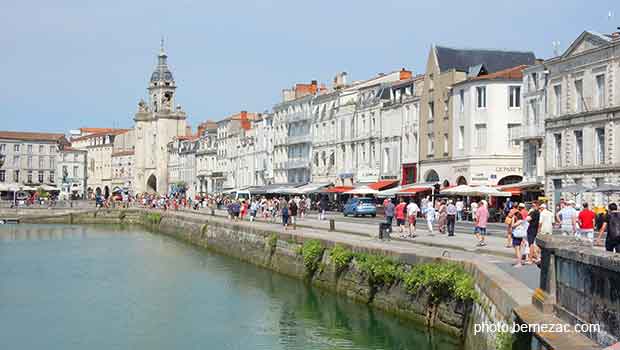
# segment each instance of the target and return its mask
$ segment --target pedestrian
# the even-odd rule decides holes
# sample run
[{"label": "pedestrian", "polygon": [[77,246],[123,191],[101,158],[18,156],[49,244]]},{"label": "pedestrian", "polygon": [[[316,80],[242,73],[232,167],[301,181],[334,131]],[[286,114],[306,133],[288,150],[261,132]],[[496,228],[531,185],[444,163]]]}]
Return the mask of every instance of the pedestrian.
[{"label": "pedestrian", "polygon": [[391,227],[393,223],[393,219],[395,212],[395,206],[391,200],[388,200],[385,206],[384,207],[384,214],[386,219],[386,223]]},{"label": "pedestrian", "polygon": [[395,215],[397,220],[397,224],[400,228],[401,238],[405,238],[404,231],[405,227],[406,209],[406,204],[403,198],[400,198],[399,204],[395,207]]},{"label": "pedestrian", "polygon": [[447,220],[447,208],[446,203],[443,199],[439,204],[438,209],[438,214],[439,212],[438,219],[438,227],[440,234],[444,234],[446,230]]},{"label": "pedestrian", "polygon": [[523,218],[518,210],[513,216],[512,221],[512,238],[513,236],[512,246],[514,247],[516,260],[514,267],[522,267],[522,254],[521,249],[523,240],[527,235],[527,218]]},{"label": "pedestrian", "polygon": [[611,203],[608,207],[608,212],[600,230],[600,231],[596,242],[600,244],[603,233],[607,230],[607,234],[605,243],[605,247],[608,252],[613,252],[620,253],[620,212],[618,211],[618,207],[616,203]]},{"label": "pedestrian", "polygon": [[473,201],[470,206],[471,212],[472,221],[476,222],[476,214],[479,206],[477,202]]},{"label": "pedestrian", "polygon": [[485,241],[485,237],[487,234],[487,225],[489,213],[488,214],[487,204],[486,200],[481,200],[479,205],[475,213],[475,228],[474,232],[476,237],[479,241],[477,245],[481,247],[487,245]]},{"label": "pedestrian", "polygon": [[593,242],[594,234],[594,227],[595,223],[596,215],[593,211],[589,209],[589,206],[587,202],[583,202],[582,208],[577,217],[577,221],[579,225],[579,230],[577,230],[576,235],[579,240],[584,238],[591,243]]},{"label": "pedestrian", "polygon": [[328,202],[326,196],[321,196],[319,204],[319,220],[325,220],[325,214],[328,208]]},{"label": "pedestrian", "polygon": [[464,203],[463,201],[460,197],[456,202],[455,205],[457,212],[457,220],[462,222],[463,218]]},{"label": "pedestrian", "polygon": [[289,221],[289,209],[287,203],[284,199],[285,198],[281,198],[280,203],[281,212],[282,222],[284,229],[285,230],[287,230]]},{"label": "pedestrian", "polygon": [[250,222],[253,222],[256,218],[258,211],[260,205],[257,199],[254,199],[250,207]]},{"label": "pedestrian", "polygon": [[532,207],[528,214],[529,219],[527,233],[527,242],[529,249],[529,251],[527,263],[530,264],[535,263],[539,263],[540,261],[539,249],[536,243],[536,238],[540,228],[540,217],[539,204],[537,200],[532,203]]},{"label": "pedestrian", "polygon": [[289,210],[290,222],[293,226],[293,229],[297,228],[296,227],[296,220],[298,212],[298,207],[297,202],[295,199],[291,199],[289,202]]},{"label": "pedestrian", "polygon": [[416,221],[418,213],[420,210],[416,203],[415,203],[412,199],[406,207],[407,211],[407,215],[409,227],[409,237],[411,238],[415,238]]},{"label": "pedestrian", "polygon": [[446,207],[447,215],[447,226],[448,236],[454,236],[455,229],[455,225],[458,211],[456,206],[454,205],[452,200],[448,200],[447,209]]},{"label": "pedestrian", "polygon": [[436,218],[436,212],[433,206],[432,202],[427,202],[427,207],[425,212],[426,222],[427,220],[428,230],[430,235],[433,235],[433,224]]},{"label": "pedestrian", "polygon": [[513,207],[507,214],[505,219],[506,229],[506,237],[507,239],[505,247],[507,248],[511,248],[513,247],[512,242],[512,226],[513,218],[515,214],[518,210],[517,209]]},{"label": "pedestrian", "polygon": [[543,203],[543,204],[540,205],[540,226],[539,233],[542,234],[552,234],[553,232],[553,223],[554,219],[553,217],[553,213],[547,209],[547,205]]},{"label": "pedestrian", "polygon": [[239,219],[241,209],[241,205],[238,200],[235,200],[232,204],[232,209],[233,219],[234,221],[238,221]]},{"label": "pedestrian", "polygon": [[561,231],[564,236],[568,235],[573,236],[576,232],[576,225],[577,213],[574,207],[575,202],[571,200],[566,203],[566,205],[560,211],[556,216],[557,221],[560,223]]}]

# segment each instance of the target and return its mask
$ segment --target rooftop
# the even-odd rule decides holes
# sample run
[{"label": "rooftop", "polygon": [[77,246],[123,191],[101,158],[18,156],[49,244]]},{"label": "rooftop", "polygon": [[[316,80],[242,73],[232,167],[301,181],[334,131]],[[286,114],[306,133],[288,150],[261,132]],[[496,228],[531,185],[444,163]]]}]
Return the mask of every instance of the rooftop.
[{"label": "rooftop", "polygon": [[18,140],[29,141],[44,141],[55,142],[60,140],[65,139],[65,135],[61,133],[53,133],[31,132],[5,131],[0,131],[0,139]]},{"label": "rooftop", "polygon": [[439,68],[442,71],[453,69],[464,72],[468,72],[470,67],[482,64],[491,73],[520,65],[532,65],[536,63],[535,55],[531,52],[513,51],[482,49],[459,49],[441,46],[435,46]]}]

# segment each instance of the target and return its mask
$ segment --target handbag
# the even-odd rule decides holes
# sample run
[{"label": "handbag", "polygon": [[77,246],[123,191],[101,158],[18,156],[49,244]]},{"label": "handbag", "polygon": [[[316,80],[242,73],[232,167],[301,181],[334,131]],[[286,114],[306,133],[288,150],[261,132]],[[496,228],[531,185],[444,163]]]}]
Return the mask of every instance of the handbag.
[{"label": "handbag", "polygon": [[524,238],[526,235],[526,233],[522,225],[520,225],[518,226],[513,228],[512,230],[512,234],[514,238]]}]

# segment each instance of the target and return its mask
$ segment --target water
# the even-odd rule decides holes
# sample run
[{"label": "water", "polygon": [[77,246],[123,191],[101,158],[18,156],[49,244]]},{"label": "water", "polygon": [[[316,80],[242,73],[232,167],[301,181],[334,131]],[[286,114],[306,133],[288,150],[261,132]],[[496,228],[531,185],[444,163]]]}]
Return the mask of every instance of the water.
[{"label": "water", "polygon": [[111,226],[23,225],[0,225],[0,339],[3,349],[91,349],[218,349],[379,349],[452,350],[460,348],[455,339],[439,334],[430,335],[416,325],[306,285],[299,281],[226,257],[211,253],[165,236],[147,232],[139,228],[124,228]]}]

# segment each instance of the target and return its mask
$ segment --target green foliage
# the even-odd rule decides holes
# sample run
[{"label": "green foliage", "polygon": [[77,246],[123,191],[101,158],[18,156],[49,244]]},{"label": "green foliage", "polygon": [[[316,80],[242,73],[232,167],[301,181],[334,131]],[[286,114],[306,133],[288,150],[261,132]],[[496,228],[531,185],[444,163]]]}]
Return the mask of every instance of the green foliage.
[{"label": "green foliage", "polygon": [[303,246],[299,245],[295,248],[295,251],[296,255],[302,256],[303,254]]},{"label": "green foliage", "polygon": [[273,233],[269,235],[266,243],[269,248],[272,255],[275,251],[278,239],[278,235],[275,233]]},{"label": "green foliage", "polygon": [[513,334],[510,332],[499,332],[497,333],[496,334],[496,349],[499,350],[511,350],[512,348],[513,343],[514,339],[513,338]]},{"label": "green foliage", "polygon": [[356,261],[361,270],[367,274],[370,282],[386,285],[389,285],[402,276],[403,272],[399,264],[390,258],[384,256],[361,253],[355,255]]},{"label": "green foliage", "polygon": [[411,271],[404,275],[404,279],[405,285],[410,292],[414,293],[424,289],[429,292],[433,302],[436,303],[447,298],[453,298],[464,301],[478,301],[478,294],[475,289],[473,279],[460,265],[453,263],[429,263],[414,266]]},{"label": "green foliage", "polygon": [[307,272],[311,274],[315,272],[319,265],[324,249],[320,241],[316,240],[309,240],[304,242],[302,250],[302,253],[305,267]]},{"label": "green foliage", "polygon": [[149,213],[145,214],[145,221],[150,224],[156,225],[160,223],[162,218],[160,213]]},{"label": "green foliage", "polygon": [[337,244],[329,251],[331,262],[332,260],[336,268],[336,272],[339,273],[344,270],[345,267],[349,264],[352,259],[354,254],[349,250],[340,245]]}]

